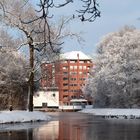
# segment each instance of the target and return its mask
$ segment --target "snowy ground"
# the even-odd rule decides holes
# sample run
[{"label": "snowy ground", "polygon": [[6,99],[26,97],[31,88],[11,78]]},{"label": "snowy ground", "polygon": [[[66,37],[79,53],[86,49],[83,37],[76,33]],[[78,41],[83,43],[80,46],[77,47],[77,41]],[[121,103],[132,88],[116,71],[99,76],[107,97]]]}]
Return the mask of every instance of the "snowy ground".
[{"label": "snowy ground", "polygon": [[81,111],[79,112],[92,114],[96,116],[101,116],[107,118],[115,118],[119,119],[117,118],[128,119],[140,119],[140,109],[115,109],[107,108],[101,109],[98,108],[94,109],[84,109]]},{"label": "snowy ground", "polygon": [[7,123],[11,123],[24,122],[28,122],[43,121],[47,121],[51,119],[51,117],[46,114],[48,113],[45,113],[37,111],[30,112],[26,111],[1,111],[0,114],[0,124]]}]

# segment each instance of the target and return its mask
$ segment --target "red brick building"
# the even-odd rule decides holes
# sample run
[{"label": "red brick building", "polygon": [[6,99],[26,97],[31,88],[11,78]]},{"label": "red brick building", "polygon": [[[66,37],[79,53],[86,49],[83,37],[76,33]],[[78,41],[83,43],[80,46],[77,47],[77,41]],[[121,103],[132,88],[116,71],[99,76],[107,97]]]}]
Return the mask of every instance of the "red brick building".
[{"label": "red brick building", "polygon": [[85,84],[85,81],[89,74],[90,70],[90,69],[93,65],[90,57],[89,57],[80,51],[73,51],[61,55],[61,57],[60,61],[54,64],[48,63],[43,63],[42,66],[42,72],[44,76],[44,78],[42,78],[41,84],[43,88],[46,87],[58,87],[59,93],[59,99],[60,105],[65,104],[69,104],[71,99],[75,99],[82,98],[84,97],[82,92],[82,88]]}]

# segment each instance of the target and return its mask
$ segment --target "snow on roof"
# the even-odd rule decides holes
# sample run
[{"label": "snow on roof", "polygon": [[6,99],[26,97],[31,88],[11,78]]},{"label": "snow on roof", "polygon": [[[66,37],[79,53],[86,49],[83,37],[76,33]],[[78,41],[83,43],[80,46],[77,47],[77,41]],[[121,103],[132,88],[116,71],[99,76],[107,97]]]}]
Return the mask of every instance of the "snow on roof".
[{"label": "snow on roof", "polygon": [[81,60],[91,60],[91,57],[88,56],[83,53],[84,52],[78,51],[73,51],[69,52],[66,53],[62,54],[61,55],[61,59],[72,60],[77,60],[79,56],[80,61]]},{"label": "snow on roof", "polygon": [[87,102],[87,100],[85,99],[74,99],[70,100],[70,102]]}]

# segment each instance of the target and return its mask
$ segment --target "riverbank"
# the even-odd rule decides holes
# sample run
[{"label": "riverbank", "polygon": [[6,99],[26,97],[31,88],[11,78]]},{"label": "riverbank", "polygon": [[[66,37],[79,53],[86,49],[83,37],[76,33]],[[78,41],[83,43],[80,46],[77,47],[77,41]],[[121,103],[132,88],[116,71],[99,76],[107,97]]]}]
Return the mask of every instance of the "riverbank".
[{"label": "riverbank", "polygon": [[48,113],[45,113],[37,111],[30,112],[28,111],[0,111],[0,124],[9,123],[18,123],[29,122],[44,121],[48,121],[52,118],[48,115],[46,114]]},{"label": "riverbank", "polygon": [[122,119],[140,119],[140,109],[123,109],[107,108],[98,108],[94,109],[84,109],[81,111],[78,112],[84,113],[93,114],[91,115],[100,116],[105,118],[109,118]]}]

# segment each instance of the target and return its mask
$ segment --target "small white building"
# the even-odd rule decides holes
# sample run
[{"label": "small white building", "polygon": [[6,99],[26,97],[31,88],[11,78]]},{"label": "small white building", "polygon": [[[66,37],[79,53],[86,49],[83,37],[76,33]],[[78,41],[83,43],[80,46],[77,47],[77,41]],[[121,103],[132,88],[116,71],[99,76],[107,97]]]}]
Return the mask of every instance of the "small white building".
[{"label": "small white building", "polygon": [[33,100],[34,107],[47,107],[50,108],[48,107],[53,108],[51,107],[58,108],[59,106],[59,92],[57,91],[40,91],[38,92],[34,95]]}]

